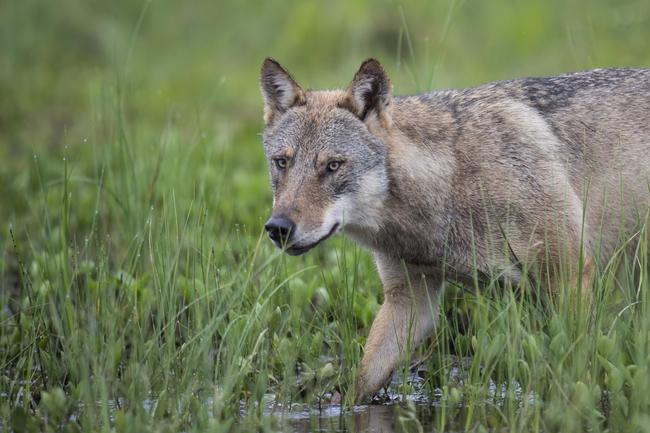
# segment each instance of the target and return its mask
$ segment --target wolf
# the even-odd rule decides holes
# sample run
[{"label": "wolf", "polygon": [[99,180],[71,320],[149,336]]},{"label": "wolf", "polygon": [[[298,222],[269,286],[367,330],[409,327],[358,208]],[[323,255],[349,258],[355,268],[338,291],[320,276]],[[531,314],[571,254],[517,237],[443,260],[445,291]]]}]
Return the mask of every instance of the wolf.
[{"label": "wolf", "polygon": [[528,78],[496,82],[469,89],[436,91],[412,96],[393,96],[391,83],[382,65],[374,58],[363,62],[346,90],[304,90],[277,61],[267,58],[261,68],[260,85],[264,103],[263,144],[274,198],[272,216],[264,226],[271,240],[290,255],[301,255],[340,231],[372,251],[383,286],[384,301],[372,325],[357,373],[356,393],[358,401],[380,390],[405,354],[433,332],[444,283],[452,280],[471,284],[479,277],[495,276],[518,284],[526,273],[552,294],[564,285],[588,298],[594,273],[608,262],[622,243],[632,241],[648,218],[650,204],[650,70],[626,68],[598,69],[544,78]]}]

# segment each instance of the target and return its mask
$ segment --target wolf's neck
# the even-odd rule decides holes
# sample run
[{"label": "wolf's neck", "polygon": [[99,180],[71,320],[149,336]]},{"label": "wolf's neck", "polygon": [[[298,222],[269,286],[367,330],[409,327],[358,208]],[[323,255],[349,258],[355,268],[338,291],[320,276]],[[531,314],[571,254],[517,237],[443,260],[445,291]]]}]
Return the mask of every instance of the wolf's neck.
[{"label": "wolf's neck", "polygon": [[454,204],[451,198],[452,185],[457,175],[456,170],[457,165],[453,148],[455,133],[453,126],[453,117],[448,110],[438,104],[426,105],[417,98],[396,99],[393,109],[393,121],[390,129],[380,129],[372,131],[388,147],[387,168],[389,183],[389,191],[382,210],[378,230],[371,231],[353,227],[347,231],[352,237],[371,248],[412,262],[427,263],[440,259],[451,227],[450,215],[454,215]]}]

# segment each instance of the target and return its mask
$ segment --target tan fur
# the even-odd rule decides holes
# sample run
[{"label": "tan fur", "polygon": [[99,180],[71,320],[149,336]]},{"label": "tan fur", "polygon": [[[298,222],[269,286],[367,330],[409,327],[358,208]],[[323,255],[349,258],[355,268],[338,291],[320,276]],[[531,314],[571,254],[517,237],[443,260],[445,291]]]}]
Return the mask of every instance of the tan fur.
[{"label": "tan fur", "polygon": [[388,381],[395,365],[424,339],[433,330],[435,318],[438,315],[441,279],[441,275],[427,275],[415,266],[408,266],[382,254],[376,254],[375,258],[384,288],[384,302],[372,325],[364,351],[366,351],[359,367],[356,393],[359,402],[368,391],[378,389]]},{"label": "tan fur", "polygon": [[[638,241],[638,229],[647,222],[650,209],[650,70],[636,69],[595,70],[548,78],[513,80],[469,89],[443,91],[409,97],[392,97],[390,81],[377,61],[364,62],[347,90],[299,92],[305,98],[282,114],[282,102],[293,97],[293,78],[274,65],[262,73],[269,83],[279,82],[289,93],[274,94],[278,87],[263,87],[267,109],[273,112],[266,126],[264,137],[267,156],[283,150],[297,152],[295,169],[284,174],[272,172],[276,201],[273,214],[290,214],[296,225],[296,243],[317,239],[330,230],[340,229],[373,251],[384,288],[385,300],[372,326],[360,367],[356,390],[359,398],[377,391],[388,380],[398,361],[432,332],[445,279],[474,284],[473,276],[498,276],[518,284],[525,270],[542,286],[554,293],[566,285],[588,303],[592,303],[591,282],[625,241]],[[326,164],[334,158],[349,161],[335,174],[327,174],[312,165]]]}]

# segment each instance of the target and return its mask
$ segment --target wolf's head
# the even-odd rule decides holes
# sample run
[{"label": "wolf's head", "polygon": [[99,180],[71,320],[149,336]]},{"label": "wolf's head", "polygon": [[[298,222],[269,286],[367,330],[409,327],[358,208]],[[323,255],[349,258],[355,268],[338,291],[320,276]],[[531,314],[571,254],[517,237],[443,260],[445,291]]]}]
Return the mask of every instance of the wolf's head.
[{"label": "wolf's head", "polygon": [[302,254],[345,227],[357,231],[372,230],[378,227],[383,202],[388,192],[387,148],[371,129],[387,125],[390,120],[391,96],[390,82],[378,61],[370,60],[364,61],[347,90],[317,91],[304,91],[285,69],[272,59],[266,59],[262,66],[260,81],[265,107],[263,140],[274,197],[273,212],[265,227],[270,237],[278,247],[285,247],[288,253],[293,255]]}]

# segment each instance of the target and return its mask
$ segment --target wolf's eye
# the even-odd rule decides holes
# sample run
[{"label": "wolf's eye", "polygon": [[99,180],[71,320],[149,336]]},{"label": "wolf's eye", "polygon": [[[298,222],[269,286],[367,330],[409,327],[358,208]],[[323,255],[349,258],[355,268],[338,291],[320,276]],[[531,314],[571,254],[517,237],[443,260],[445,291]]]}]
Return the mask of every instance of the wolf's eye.
[{"label": "wolf's eye", "polygon": [[285,158],[275,158],[274,161],[275,164],[278,169],[285,169],[287,165],[287,159]]},{"label": "wolf's eye", "polygon": [[331,172],[337,171],[340,167],[341,166],[341,162],[339,161],[330,161],[327,166],[327,170]]}]

